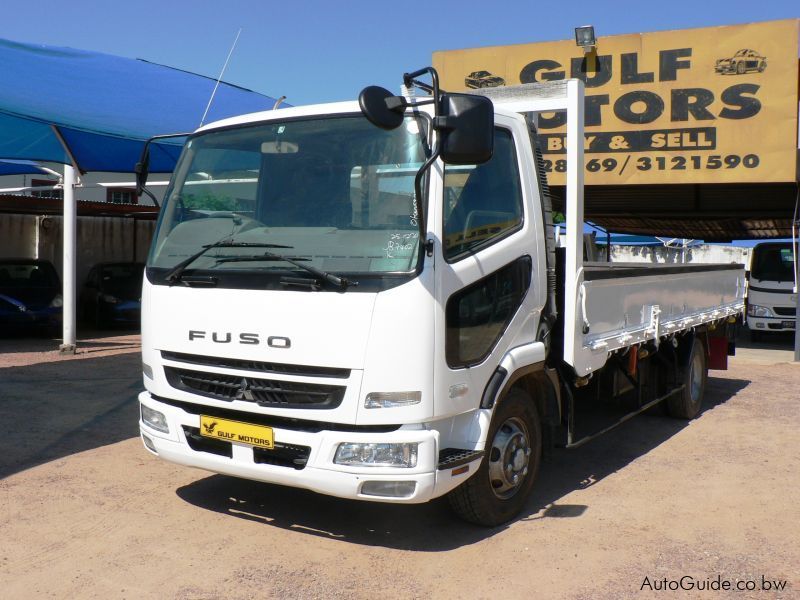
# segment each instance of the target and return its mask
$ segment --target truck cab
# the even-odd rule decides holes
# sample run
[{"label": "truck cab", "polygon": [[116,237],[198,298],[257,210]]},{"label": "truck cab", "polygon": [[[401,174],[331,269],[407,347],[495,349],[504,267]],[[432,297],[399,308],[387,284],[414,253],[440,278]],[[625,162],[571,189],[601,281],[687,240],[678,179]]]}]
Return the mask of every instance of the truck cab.
[{"label": "truck cab", "polygon": [[[538,251],[544,232],[533,156],[524,120],[516,114],[496,114],[494,155],[483,165],[436,166],[423,183],[437,201],[424,206],[433,252],[421,252],[414,195],[414,175],[431,151],[431,113],[420,111],[390,133],[370,124],[355,102],[279,110],[227,120],[202,129],[187,143],[163,207],[146,273],[142,333],[146,391],[141,404],[162,412],[170,423],[169,432],[147,432],[158,454],[197,466],[235,465],[236,472],[256,479],[271,470],[270,479],[347,497],[376,496],[389,500],[423,502],[461,483],[459,477],[435,477],[442,449],[469,449],[479,461],[483,416],[476,401],[507,349],[534,341],[545,296],[543,254]],[[214,440],[201,439],[197,412],[249,422],[277,416],[273,442],[286,458],[274,464],[260,462],[257,451],[229,445],[214,452]],[[180,261],[220,239],[242,244],[209,249],[176,280],[169,277]],[[346,286],[324,282],[301,268],[305,265],[346,280]]]},{"label": "truck cab", "polygon": [[747,324],[752,338],[757,339],[766,334],[784,332],[793,332],[796,328],[797,291],[795,277],[794,256],[792,242],[770,242],[757,244],[751,253],[748,289]]}]

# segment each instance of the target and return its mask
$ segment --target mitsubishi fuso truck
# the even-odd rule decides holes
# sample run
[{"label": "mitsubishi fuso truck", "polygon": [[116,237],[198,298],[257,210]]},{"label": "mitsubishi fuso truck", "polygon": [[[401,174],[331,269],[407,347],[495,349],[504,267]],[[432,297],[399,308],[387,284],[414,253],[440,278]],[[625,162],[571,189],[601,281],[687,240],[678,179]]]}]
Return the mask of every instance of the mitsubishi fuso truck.
[{"label": "mitsubishi fuso truck", "polygon": [[[742,266],[591,263],[583,259],[583,83],[575,80],[449,94],[439,89],[437,72],[428,68],[405,75],[399,95],[371,85],[353,102],[287,108],[236,117],[204,126],[187,139],[165,196],[146,269],[142,299],[142,362],[145,390],[139,395],[141,439],[150,452],[168,461],[205,470],[357,500],[416,504],[446,495],[460,517],[490,527],[508,521],[523,509],[535,482],[544,448],[577,446],[656,403],[675,418],[692,419],[700,410],[709,368],[725,368],[730,348],[728,326],[744,312],[745,274]],[[536,114],[555,111],[567,112],[566,244],[556,248],[550,198],[537,144]],[[597,425],[581,419],[583,408],[607,407],[612,418]],[[137,166],[137,185],[145,186],[148,151]]]},{"label": "mitsubishi fuso truck", "polygon": [[766,333],[793,332],[796,328],[796,315],[798,294],[792,241],[758,243],[752,250],[750,264],[747,301],[747,324],[754,342]]}]

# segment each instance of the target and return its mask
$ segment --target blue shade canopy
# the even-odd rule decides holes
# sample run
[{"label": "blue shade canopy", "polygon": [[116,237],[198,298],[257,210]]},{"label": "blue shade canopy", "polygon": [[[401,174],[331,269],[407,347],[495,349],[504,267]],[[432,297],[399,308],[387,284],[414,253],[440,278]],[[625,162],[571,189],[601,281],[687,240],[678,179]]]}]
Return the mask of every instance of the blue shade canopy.
[{"label": "blue shade canopy", "polygon": [[[69,158],[53,127],[57,128],[82,171],[132,172],[140,154],[143,141],[154,135],[193,131],[198,127],[215,84],[214,79],[144,61],[68,48],[20,43],[0,39],[0,159],[23,159],[69,163]],[[235,115],[271,109],[275,103],[274,99],[249,90],[222,82],[218,88],[205,123]],[[171,143],[159,143],[151,151],[150,172],[172,172],[183,140]]]},{"label": "blue shade canopy", "polygon": [[50,174],[29,161],[6,161],[0,160],[0,176],[9,175],[42,174]]}]

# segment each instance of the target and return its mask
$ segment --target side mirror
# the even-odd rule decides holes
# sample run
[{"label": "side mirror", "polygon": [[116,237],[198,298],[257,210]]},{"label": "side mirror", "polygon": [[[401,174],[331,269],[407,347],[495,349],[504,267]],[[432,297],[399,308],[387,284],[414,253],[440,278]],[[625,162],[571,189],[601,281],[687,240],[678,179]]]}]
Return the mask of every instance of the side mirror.
[{"label": "side mirror", "polygon": [[149,170],[149,149],[146,144],[139,161],[135,166],[136,192],[137,196],[141,196],[147,181]]},{"label": "side mirror", "polygon": [[439,105],[439,117],[434,125],[441,135],[441,158],[447,164],[461,165],[485,163],[492,158],[494,139],[494,112],[492,100],[484,96],[455,93],[443,93]]},{"label": "side mirror", "polygon": [[402,124],[407,103],[406,99],[401,96],[393,95],[390,91],[378,86],[368,86],[362,90],[359,96],[359,104],[362,112],[373,125],[386,130],[396,129]]}]

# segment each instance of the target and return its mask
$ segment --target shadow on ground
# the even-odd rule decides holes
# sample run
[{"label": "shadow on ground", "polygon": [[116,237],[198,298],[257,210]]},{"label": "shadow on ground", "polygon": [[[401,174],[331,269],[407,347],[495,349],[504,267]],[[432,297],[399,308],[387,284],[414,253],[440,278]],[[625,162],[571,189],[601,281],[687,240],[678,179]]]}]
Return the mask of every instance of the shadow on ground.
[{"label": "shadow on ground", "polygon": [[773,349],[777,349],[792,350],[794,347],[795,333],[790,331],[774,332],[757,332],[760,336],[755,340],[752,339],[752,333],[748,327],[739,327],[736,342],[738,347],[750,349],[762,349],[766,350]]},{"label": "shadow on ground", "polygon": [[[495,534],[503,528],[487,529],[464,523],[450,513],[445,498],[421,505],[395,505],[346,500],[324,496],[301,490],[215,475],[194,482],[177,490],[178,496],[187,502],[204,509],[271,526],[351,543],[408,550],[438,552],[472,544]],[[563,504],[558,501],[571,492],[591,486],[658,446],[683,429],[688,423],[664,417],[641,415],[594,441],[574,450],[555,449],[543,463],[534,492],[518,520],[579,517],[592,508],[582,504]],[[750,382],[745,380],[709,378],[703,414],[709,412],[732,397]]]},{"label": "shadow on ground", "polygon": [[0,422],[4,428],[0,439],[0,478],[42,463],[101,446],[138,436],[137,394],[142,387],[140,353],[133,352],[110,356],[0,368]]}]

